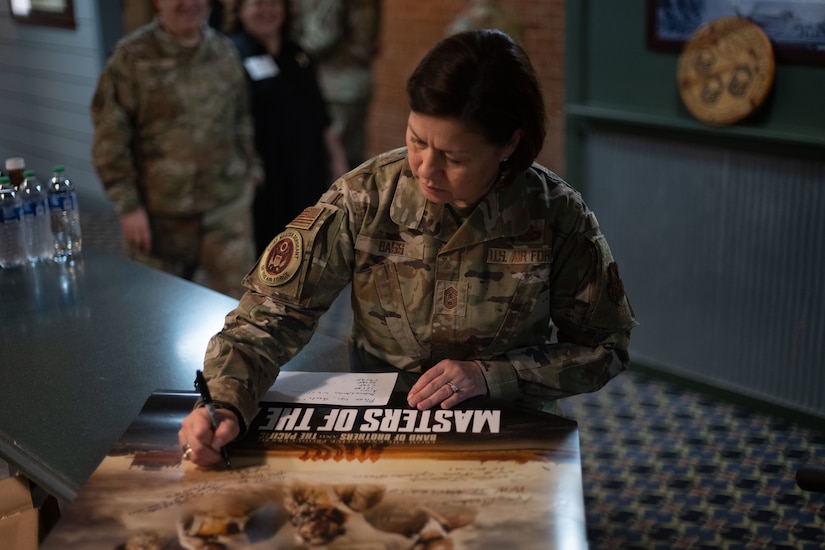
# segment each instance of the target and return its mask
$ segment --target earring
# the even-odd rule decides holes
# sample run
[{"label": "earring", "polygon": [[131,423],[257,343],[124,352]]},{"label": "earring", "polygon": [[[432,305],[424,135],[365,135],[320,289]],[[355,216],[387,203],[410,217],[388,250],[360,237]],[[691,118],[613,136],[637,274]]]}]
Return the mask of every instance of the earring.
[{"label": "earring", "polygon": [[509,160],[509,156],[506,156],[500,161],[499,166],[499,173],[497,178],[497,182],[501,183],[507,178],[512,168],[507,164]]}]

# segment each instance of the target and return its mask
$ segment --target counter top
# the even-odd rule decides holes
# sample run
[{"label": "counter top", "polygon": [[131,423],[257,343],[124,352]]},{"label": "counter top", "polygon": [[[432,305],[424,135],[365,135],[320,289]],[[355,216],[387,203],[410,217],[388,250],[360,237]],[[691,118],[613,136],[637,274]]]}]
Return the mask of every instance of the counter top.
[{"label": "counter top", "polygon": [[[201,367],[208,338],[222,327],[225,314],[237,305],[237,300],[116,255],[89,250],[74,264],[45,263],[21,268],[0,270],[0,386],[3,397],[0,401],[0,456],[52,494],[69,502],[134,419],[149,396],[156,390],[193,390],[195,370]],[[291,367],[299,369],[302,361],[316,365],[319,358],[346,358],[345,343],[318,333]]]}]

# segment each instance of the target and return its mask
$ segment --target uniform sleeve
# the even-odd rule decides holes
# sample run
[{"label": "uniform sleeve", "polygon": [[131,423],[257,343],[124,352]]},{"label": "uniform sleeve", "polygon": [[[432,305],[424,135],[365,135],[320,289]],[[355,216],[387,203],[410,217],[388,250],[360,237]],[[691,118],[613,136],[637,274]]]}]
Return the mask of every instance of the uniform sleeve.
[{"label": "uniform sleeve", "polygon": [[204,372],[214,399],[239,410],[247,427],[253,419],[261,397],[274,382],[282,366],[299,352],[310,339],[321,316],[351,279],[352,241],[347,225],[347,212],[335,204],[323,201],[336,195],[337,191],[331,190],[321,198],[322,202],[301,214],[319,215],[311,227],[305,230],[287,227],[287,231],[296,231],[301,235],[302,253],[299,268],[286,283],[273,286],[260,274],[267,261],[267,251],[243,282],[249,288],[236,309],[226,316],[224,328],[209,340],[204,363]]},{"label": "uniform sleeve", "polygon": [[134,211],[141,207],[142,203],[138,189],[137,172],[132,147],[136,102],[134,84],[130,77],[127,56],[117,49],[106,65],[99,78],[93,99],[91,110],[94,132],[92,144],[92,159],[99,178],[116,211],[121,215]]},{"label": "uniform sleeve", "polygon": [[303,0],[300,15],[300,33],[299,40],[302,47],[311,55],[317,58],[322,58],[334,49],[344,35],[346,11],[345,3],[338,0],[317,0],[309,2]]},{"label": "uniform sleeve", "polygon": [[585,209],[579,215],[575,226],[557,239],[558,250],[554,256],[554,273],[550,282],[550,314],[557,329],[557,342],[511,350],[504,356],[481,361],[491,396],[507,399],[525,398],[546,401],[581,393],[596,391],[628,367],[629,359],[628,349],[631,329],[637,324],[618,273],[618,267],[592,213]]},{"label": "uniform sleeve", "polygon": [[354,2],[347,15],[349,19],[349,29],[351,29],[350,43],[349,47],[351,55],[363,64],[369,63],[376,54],[376,45],[379,37],[380,23],[380,2],[376,0],[359,0]]}]

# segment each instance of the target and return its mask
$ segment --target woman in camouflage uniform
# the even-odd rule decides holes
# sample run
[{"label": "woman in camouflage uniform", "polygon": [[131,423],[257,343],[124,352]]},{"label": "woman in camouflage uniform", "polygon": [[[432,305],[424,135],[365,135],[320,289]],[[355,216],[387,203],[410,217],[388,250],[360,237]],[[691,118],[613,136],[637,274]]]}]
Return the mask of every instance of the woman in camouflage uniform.
[{"label": "woman in camouflage uniform", "polygon": [[205,372],[222,420],[213,435],[206,412],[198,408],[184,420],[178,437],[196,463],[208,464],[221,459],[216,450],[245,430],[255,413],[261,395],[272,385],[280,367],[307,343],[320,317],[342,289],[351,283],[353,316],[352,345],[362,363],[421,373],[407,396],[409,405],[418,409],[451,408],[472,397],[488,395],[551,411],[557,398],[598,389],[627,367],[629,335],[635,321],[614,261],[596,219],[575,190],[546,168],[533,163],[543,144],[546,129],[543,98],[533,69],[523,49],[504,33],[486,30],[461,33],[441,41],[420,63],[407,83],[410,106],[405,148],[382,154],[336,181],[316,205],[302,212],[272,243],[245,280],[248,291],[228,318],[224,329],[210,340],[205,360]]}]

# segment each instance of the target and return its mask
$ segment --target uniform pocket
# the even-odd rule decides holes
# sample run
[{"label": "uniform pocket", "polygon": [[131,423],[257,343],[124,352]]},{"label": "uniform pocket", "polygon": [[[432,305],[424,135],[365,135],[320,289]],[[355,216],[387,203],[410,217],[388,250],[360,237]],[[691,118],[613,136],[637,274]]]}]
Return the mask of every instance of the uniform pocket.
[{"label": "uniform pocket", "polygon": [[427,357],[430,352],[416,338],[410,322],[410,315],[402,293],[398,272],[395,264],[391,262],[383,262],[372,266],[367,270],[354,274],[353,280],[354,290],[359,297],[358,316],[365,332],[377,346],[386,350],[395,355],[401,355],[413,358]]},{"label": "uniform pocket", "polygon": [[[482,353],[485,356],[496,355],[513,348],[544,342],[542,334],[549,338],[550,333],[549,296],[549,285],[550,263],[513,266],[507,267],[498,283],[489,282],[486,286],[484,303],[471,305],[471,314],[477,324],[483,326],[483,319],[498,320],[497,327],[491,327],[492,339]],[[477,295],[481,294],[471,290],[471,294]]]}]

